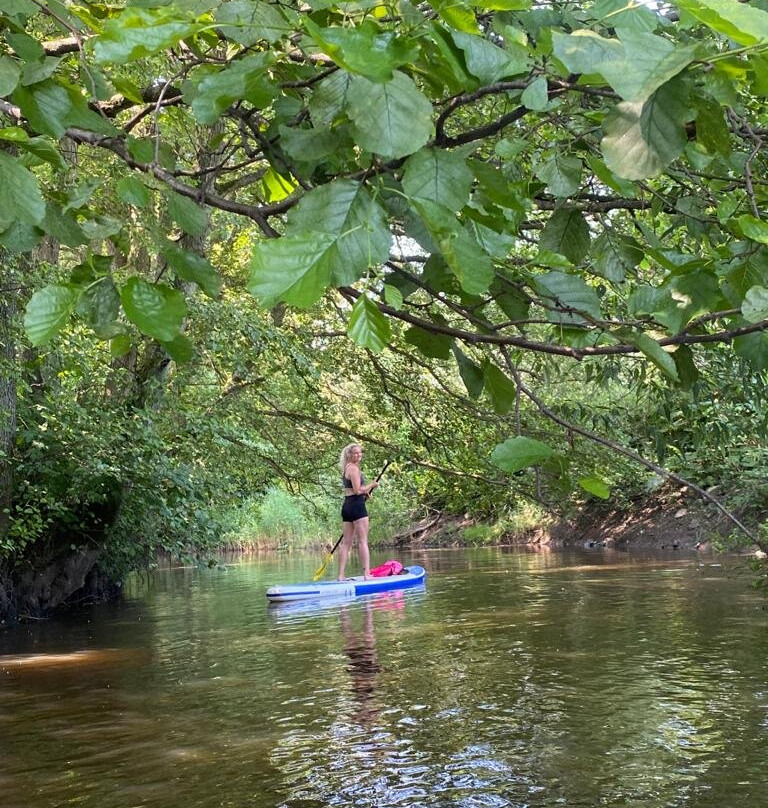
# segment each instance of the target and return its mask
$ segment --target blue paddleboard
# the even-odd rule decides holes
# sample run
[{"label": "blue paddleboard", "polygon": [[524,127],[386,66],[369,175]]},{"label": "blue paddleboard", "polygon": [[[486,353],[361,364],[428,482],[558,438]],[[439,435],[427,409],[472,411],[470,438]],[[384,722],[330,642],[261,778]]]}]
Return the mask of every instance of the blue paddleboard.
[{"label": "blue paddleboard", "polygon": [[426,576],[424,568],[420,566],[405,567],[406,572],[402,574],[368,579],[359,576],[340,581],[331,580],[271,586],[265,594],[269,602],[282,602],[323,597],[346,598],[381,592],[411,588],[423,584]]}]

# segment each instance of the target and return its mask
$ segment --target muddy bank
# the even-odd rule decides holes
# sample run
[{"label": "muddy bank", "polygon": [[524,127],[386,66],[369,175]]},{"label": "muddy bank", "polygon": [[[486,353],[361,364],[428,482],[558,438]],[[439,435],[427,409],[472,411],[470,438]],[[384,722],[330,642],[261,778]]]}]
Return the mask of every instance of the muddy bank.
[{"label": "muddy bank", "polygon": [[[466,516],[435,514],[413,525],[406,531],[392,538],[396,547],[414,546],[435,547],[483,545],[545,545],[553,547],[600,547],[699,550],[705,551],[725,547],[737,549],[729,538],[736,526],[711,504],[681,491],[672,491],[635,501],[624,507],[613,507],[604,503],[592,503],[567,515],[549,516],[535,527],[516,533],[494,533],[493,525],[486,525],[487,532],[485,541],[478,522]],[[750,550],[749,539],[739,534],[736,539],[742,549]],[[754,525],[754,518],[747,523]]]}]

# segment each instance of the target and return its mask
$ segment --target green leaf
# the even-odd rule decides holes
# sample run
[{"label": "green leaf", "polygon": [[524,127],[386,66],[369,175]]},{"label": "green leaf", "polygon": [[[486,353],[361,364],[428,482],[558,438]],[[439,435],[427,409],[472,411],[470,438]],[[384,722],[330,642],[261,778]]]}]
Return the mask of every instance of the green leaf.
[{"label": "green leaf", "polygon": [[270,308],[280,301],[303,308],[308,308],[318,301],[331,282],[333,267],[326,255],[336,247],[337,239],[335,235],[313,232],[306,232],[258,243],[254,246],[250,267],[249,292],[255,296],[264,307]]},{"label": "green leaf", "polygon": [[119,197],[125,202],[139,208],[146,208],[149,204],[151,200],[150,192],[144,184],[136,176],[130,175],[120,180],[116,186],[116,190]]},{"label": "green leaf", "polygon": [[318,127],[331,126],[346,108],[347,104],[347,93],[354,77],[349,73],[343,70],[338,70],[320,82],[309,102],[310,117],[314,126]]},{"label": "green leaf", "polygon": [[755,285],[748,290],[741,307],[742,314],[746,320],[752,323],[756,323],[768,319],[768,289],[761,285]]},{"label": "green leaf", "polygon": [[15,52],[17,56],[26,62],[34,62],[44,59],[45,52],[40,41],[36,38],[22,32],[14,33],[10,32],[5,34],[5,40]]},{"label": "green leaf", "polygon": [[18,84],[21,72],[20,66],[16,60],[8,56],[4,55],[0,57],[0,97],[5,97],[11,94]]},{"label": "green leaf", "polygon": [[168,354],[177,364],[184,364],[190,361],[194,355],[194,347],[191,341],[184,334],[179,333],[171,341],[162,341],[161,343]]},{"label": "green leaf", "polygon": [[384,284],[383,289],[385,302],[394,309],[398,311],[402,309],[404,299],[403,294],[400,289],[393,285],[389,284]]},{"label": "green leaf", "polygon": [[552,271],[535,278],[533,284],[537,291],[546,298],[546,305],[548,306],[547,317],[553,322],[574,324],[583,322],[587,320],[600,320],[602,316],[599,298],[595,290],[586,284],[582,278],[559,271]]},{"label": "green leaf", "polygon": [[716,32],[725,36],[744,46],[751,46],[768,42],[768,12],[746,3],[741,3],[734,0],[676,0],[676,5]]},{"label": "green leaf", "polygon": [[391,236],[383,210],[362,184],[353,180],[340,179],[314,189],[305,195],[290,216],[288,238],[295,231],[303,233],[312,231],[334,237],[331,247],[324,253],[318,255],[318,260],[327,264],[325,271],[336,286],[354,282],[370,267],[386,261],[389,255]]},{"label": "green leaf", "polygon": [[674,382],[679,382],[679,378],[676,365],[673,356],[662,348],[657,341],[646,334],[642,333],[634,335],[630,341],[648,358],[657,366],[668,379]]},{"label": "green leaf", "polygon": [[398,67],[411,61],[417,57],[419,50],[414,42],[397,36],[394,31],[384,29],[372,20],[366,19],[358,26],[349,28],[338,26],[322,28],[315,24],[310,18],[305,18],[304,26],[309,34],[335,63],[349,72],[364,76],[374,82],[389,82],[393,77],[393,71]]},{"label": "green leaf", "polygon": [[22,253],[27,252],[33,249],[37,246],[44,233],[37,227],[24,221],[16,220],[9,225],[0,235],[0,245],[8,251],[12,253]]},{"label": "green leaf", "polygon": [[625,30],[620,33],[621,42],[604,38],[589,30],[578,30],[569,35],[554,33],[553,38],[554,53],[571,72],[591,74],[600,73],[625,101],[644,102],[659,88],[687,67],[696,57],[698,45],[676,45],[669,40],[645,31]]},{"label": "green leaf", "polygon": [[711,154],[716,154],[726,157],[731,153],[731,137],[723,110],[719,104],[704,97],[697,97],[696,102],[696,139]]},{"label": "green leaf", "polygon": [[625,31],[621,35],[625,58],[602,63],[598,69],[615,90],[627,101],[644,102],[650,98],[652,94],[689,65],[696,56],[698,45],[675,45],[667,39],[649,33]]},{"label": "green leaf", "polygon": [[46,214],[41,225],[42,229],[50,235],[57,241],[69,247],[74,248],[88,243],[88,237],[78,223],[74,215],[64,211],[60,206],[49,202],[46,208]]},{"label": "green leaf", "polygon": [[47,80],[29,87],[18,86],[13,95],[13,100],[20,108],[32,128],[39,133],[60,137],[65,133],[68,127],[76,127],[107,135],[114,135],[118,132],[109,121],[89,108],[87,100],[80,89],[60,81]]},{"label": "green leaf", "polygon": [[469,5],[482,9],[505,11],[524,11],[531,8],[533,0],[469,0]]},{"label": "green leaf", "polygon": [[577,192],[580,186],[581,180],[582,163],[580,159],[562,154],[555,154],[537,167],[535,173],[537,177],[547,184],[546,191],[556,197],[567,197]]},{"label": "green leaf", "polygon": [[610,496],[610,488],[601,478],[594,476],[585,477],[579,478],[578,483],[580,487],[589,493],[602,499],[608,499]]},{"label": "green leaf", "polygon": [[765,331],[761,331],[734,338],[733,346],[735,353],[742,358],[748,361],[756,371],[763,371],[768,369],[768,335]]},{"label": "green leaf", "polygon": [[120,308],[120,296],[111,278],[107,276],[99,279],[85,289],[78,303],[77,312],[94,330],[101,339],[113,338],[118,332],[115,328]]},{"label": "green leaf", "polygon": [[547,80],[545,76],[539,76],[530,83],[523,92],[521,96],[521,103],[527,108],[534,111],[541,111],[546,110],[549,104],[548,89]]},{"label": "green leaf", "polygon": [[573,263],[578,263],[585,257],[589,250],[591,241],[589,227],[583,215],[578,209],[565,206],[555,210],[542,231],[540,239],[540,246],[553,252],[563,255]]},{"label": "green leaf", "polygon": [[80,290],[72,286],[57,284],[51,284],[34,293],[27,304],[24,320],[24,326],[26,334],[32,345],[39,347],[48,343],[69,320],[79,297]]},{"label": "green leaf", "polygon": [[447,152],[441,149],[425,148],[410,156],[405,162],[402,182],[404,193],[413,198],[431,200],[452,211],[460,211],[468,201],[470,189],[473,181],[473,174],[460,154]]},{"label": "green leaf", "polygon": [[517,396],[517,389],[515,383],[510,379],[495,365],[489,361],[485,361],[482,367],[485,391],[495,412],[500,415],[508,413],[514,404]]},{"label": "green leaf", "polygon": [[391,339],[391,331],[388,319],[378,308],[372,300],[364,294],[355,301],[350,317],[347,332],[349,336],[358,346],[369,349],[374,353],[379,353],[384,349]]},{"label": "green leaf", "polygon": [[427,226],[429,232],[446,263],[459,281],[464,291],[472,295],[481,294],[487,290],[494,277],[493,265],[489,256],[467,231],[463,228],[452,212],[442,206],[427,200],[415,201],[414,206]]},{"label": "green leaf", "polygon": [[140,278],[131,277],[119,292],[126,316],[138,327],[141,332],[162,342],[169,342],[175,339],[178,334],[187,311],[186,301],[181,293],[164,284],[152,284]]},{"label": "green leaf", "polygon": [[222,283],[221,278],[210,262],[201,256],[184,250],[173,244],[166,244],[161,250],[161,254],[178,276],[184,280],[196,283],[209,297],[214,298],[219,296]]},{"label": "green leaf", "polygon": [[19,219],[27,224],[40,225],[45,215],[45,204],[37,180],[33,174],[14,158],[4,152],[0,151],[0,188],[2,186],[4,214],[10,217]]},{"label": "green leaf", "polygon": [[359,76],[353,76],[347,92],[348,114],[355,126],[357,143],[361,148],[387,158],[402,157],[413,153],[425,145],[432,133],[432,105],[416,86],[412,79],[400,71],[396,71],[392,80],[384,83],[375,83]]},{"label": "green leaf", "polygon": [[511,54],[481,36],[457,32],[452,32],[452,37],[455,43],[464,53],[467,68],[471,75],[478,79],[482,85],[491,84],[496,82],[503,78],[521,74],[529,70],[529,59],[524,55]]},{"label": "green leaf", "polygon": [[275,59],[271,53],[261,53],[235,61],[220,71],[208,75],[196,85],[190,84],[184,95],[190,103],[196,119],[202,124],[214,124],[223,112],[235,102],[243,99],[260,108],[268,106],[278,91],[267,73],[268,68],[274,63]]},{"label": "green leaf", "polygon": [[429,4],[448,25],[457,30],[472,34],[481,33],[476,20],[475,15],[470,5],[460,0],[429,0]]},{"label": "green leaf", "polygon": [[42,62],[34,62],[26,64],[22,71],[21,80],[21,84],[27,86],[41,82],[50,77],[57,69],[61,59],[52,57],[46,57]]},{"label": "green leaf", "polygon": [[124,11],[118,16],[106,22],[100,35],[95,38],[94,54],[97,61],[103,63],[124,64],[167,49],[177,45],[181,40],[202,30],[202,25],[179,16],[177,10],[172,6],[164,8],[143,8],[132,6]]},{"label": "green leaf", "polygon": [[607,229],[595,240],[593,249],[594,261],[591,268],[595,273],[608,280],[615,282],[623,282],[627,272],[637,266],[644,256],[642,249],[631,239],[619,235],[612,230]]},{"label": "green leaf", "polygon": [[686,136],[683,125],[691,116],[678,90],[666,84],[645,102],[621,102],[605,121],[605,135],[602,141],[603,154],[608,168],[621,177],[637,180],[655,176],[681,154],[686,144]]},{"label": "green leaf", "polygon": [[0,12],[11,17],[17,16],[26,17],[34,16],[40,12],[40,7],[29,0],[0,0]]},{"label": "green leaf", "polygon": [[414,346],[423,354],[429,357],[440,359],[448,359],[453,345],[453,338],[444,334],[431,332],[416,326],[413,326],[406,331],[404,335],[405,341]]},{"label": "green leaf", "polygon": [[584,29],[579,29],[570,34],[565,34],[555,31],[552,35],[553,53],[563,64],[569,72],[579,74],[591,74],[599,72],[602,64],[623,59],[625,53],[623,45],[617,40],[605,38],[590,30]]},{"label": "green leaf", "polygon": [[596,0],[591,12],[593,16],[604,24],[619,31],[629,30],[636,31],[653,31],[659,26],[660,18],[651,7],[635,3],[629,3],[625,0]]},{"label": "green leaf", "polygon": [[768,224],[747,213],[739,217],[737,221],[742,233],[748,238],[759,243],[768,245]]},{"label": "green leaf", "polygon": [[110,340],[110,355],[114,358],[118,358],[127,354],[131,349],[131,341],[128,335],[120,334]]},{"label": "green leaf", "polygon": [[509,473],[514,473],[523,469],[540,464],[544,461],[556,456],[556,452],[548,446],[540,441],[522,436],[517,436],[508,439],[495,447],[491,455],[491,462],[499,468]]},{"label": "green leaf", "polygon": [[278,130],[280,135],[280,145],[285,153],[292,159],[297,162],[319,161],[331,155],[337,148],[339,144],[339,133],[325,129],[312,128],[308,129],[302,129],[281,125]]},{"label": "green leaf", "polygon": [[682,345],[677,348],[673,355],[680,383],[681,388],[686,391],[691,389],[699,377],[699,373],[693,358],[693,351],[686,345]]},{"label": "green leaf", "polygon": [[482,393],[485,381],[482,367],[478,366],[464,354],[458,346],[453,345],[453,353],[457,363],[460,375],[470,398],[474,400],[478,399]]},{"label": "green leaf", "polygon": [[215,17],[222,33],[227,38],[245,46],[250,46],[265,40],[272,43],[293,32],[293,28],[282,15],[278,6],[265,2],[257,2],[253,0],[234,0],[221,4],[215,11]]},{"label": "green leaf", "polygon": [[169,215],[185,232],[192,236],[199,236],[206,232],[209,221],[207,209],[203,205],[199,205],[191,199],[169,190],[167,197]]}]

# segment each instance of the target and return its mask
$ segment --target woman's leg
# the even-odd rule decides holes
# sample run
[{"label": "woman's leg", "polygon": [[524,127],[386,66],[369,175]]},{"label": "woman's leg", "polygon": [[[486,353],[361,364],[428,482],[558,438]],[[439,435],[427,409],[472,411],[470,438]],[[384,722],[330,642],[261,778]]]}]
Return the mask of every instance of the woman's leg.
[{"label": "woman's leg", "polygon": [[346,567],[355,531],[354,523],[345,521],[343,524],[343,537],[338,549],[339,566],[338,575],[338,580],[344,580]]},{"label": "woman's leg", "polygon": [[364,517],[354,522],[354,526],[357,537],[358,545],[358,550],[363,571],[364,579],[370,578],[370,556],[368,544],[369,518]]}]

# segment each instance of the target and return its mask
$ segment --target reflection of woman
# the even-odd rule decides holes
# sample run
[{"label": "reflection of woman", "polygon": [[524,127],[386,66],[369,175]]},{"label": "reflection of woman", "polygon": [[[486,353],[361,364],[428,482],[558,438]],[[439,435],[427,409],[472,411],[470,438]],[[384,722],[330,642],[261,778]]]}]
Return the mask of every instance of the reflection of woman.
[{"label": "reflection of woman", "polygon": [[377,676],[381,669],[378,659],[373,621],[372,603],[368,602],[364,604],[363,619],[363,628],[361,632],[356,632],[352,625],[349,607],[343,607],[340,613],[344,642],[344,649],[349,661],[346,667],[352,679],[352,690],[358,703],[358,718],[361,724],[370,724],[376,717],[378,713],[373,700],[377,683]]},{"label": "reflection of woman", "polygon": [[346,567],[354,538],[357,537],[358,549],[365,579],[370,578],[370,555],[368,545],[369,520],[366,507],[366,500],[372,491],[380,485],[378,481],[366,484],[360,468],[363,452],[360,444],[350,444],[342,451],[339,462],[345,495],[342,510],[343,531],[341,544],[339,548],[339,563],[338,580],[344,580]]}]

